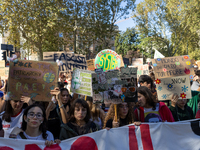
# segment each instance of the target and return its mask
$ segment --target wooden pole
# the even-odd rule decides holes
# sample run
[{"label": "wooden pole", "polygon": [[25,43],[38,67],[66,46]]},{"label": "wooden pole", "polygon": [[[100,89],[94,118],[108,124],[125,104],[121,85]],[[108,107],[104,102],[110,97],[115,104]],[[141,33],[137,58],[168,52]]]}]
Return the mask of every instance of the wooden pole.
[{"label": "wooden pole", "polygon": [[117,122],[117,104],[114,104],[115,114],[115,122]]},{"label": "wooden pole", "polygon": [[85,98],[85,102],[87,98],[87,97],[86,95]]}]

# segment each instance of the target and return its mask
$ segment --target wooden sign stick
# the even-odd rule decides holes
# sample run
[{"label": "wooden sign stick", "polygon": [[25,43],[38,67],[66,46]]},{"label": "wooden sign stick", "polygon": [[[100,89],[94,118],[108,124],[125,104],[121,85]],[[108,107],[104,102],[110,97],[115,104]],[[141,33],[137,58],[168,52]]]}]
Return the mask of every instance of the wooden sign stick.
[{"label": "wooden sign stick", "polygon": [[117,122],[117,104],[114,104],[115,114],[115,122]]}]

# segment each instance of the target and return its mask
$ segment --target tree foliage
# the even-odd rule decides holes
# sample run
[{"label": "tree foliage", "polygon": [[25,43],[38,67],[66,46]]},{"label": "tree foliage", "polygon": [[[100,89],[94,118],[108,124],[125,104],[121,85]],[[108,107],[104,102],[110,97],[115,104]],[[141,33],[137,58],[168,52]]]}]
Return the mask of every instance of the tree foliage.
[{"label": "tree foliage", "polygon": [[[94,43],[98,46],[102,48],[106,48],[109,46],[108,44],[111,37],[116,34],[115,29],[115,23],[119,18],[124,17],[128,14],[129,10],[134,10],[134,4],[135,0],[70,0],[72,1],[64,0],[52,0],[54,1],[46,0],[14,0],[10,1],[6,0],[1,0],[0,3],[1,7],[0,12],[0,27],[2,32],[9,31],[10,33],[9,42],[14,45],[17,39],[18,46],[27,47],[32,47],[37,53],[39,57],[39,60],[42,60],[42,55],[43,51],[57,51],[62,45],[69,46],[67,47],[73,46],[74,52],[79,53],[87,54],[89,51],[89,47]],[[22,37],[27,41],[23,44],[25,45],[20,45],[19,38]],[[62,33],[63,37],[59,37],[59,33]]]},{"label": "tree foliage", "polygon": [[181,49],[186,47],[184,43],[187,43],[187,49],[189,44],[191,48],[193,43],[194,45],[194,41],[196,42],[197,35],[196,32],[191,32],[191,24],[189,23],[189,19],[193,18],[190,9],[186,11],[186,8],[192,7],[192,2],[190,6],[185,5],[190,1],[184,0],[184,2],[177,0],[145,0],[137,5],[136,11],[134,13],[134,18],[137,24],[136,28],[140,35],[141,41],[145,41],[148,43],[141,42],[143,49],[150,49],[149,43],[153,43],[153,47],[159,51],[166,56],[171,56],[183,54],[187,54],[184,48],[184,51]]},{"label": "tree foliage", "polygon": [[118,34],[115,39],[115,45],[116,49],[115,50],[118,54],[122,54],[123,56],[127,54],[127,52],[131,50],[133,51],[137,51],[137,46],[139,43],[138,35],[135,30],[134,28],[128,28],[125,32],[119,33]]}]

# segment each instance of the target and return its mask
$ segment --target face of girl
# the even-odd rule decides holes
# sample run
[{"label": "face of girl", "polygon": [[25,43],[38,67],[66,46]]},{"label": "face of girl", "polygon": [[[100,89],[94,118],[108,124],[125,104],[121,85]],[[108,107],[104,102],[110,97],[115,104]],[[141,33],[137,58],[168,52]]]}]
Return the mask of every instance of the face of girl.
[{"label": "face of girl", "polygon": [[43,114],[42,110],[38,107],[34,107],[32,108],[28,111],[27,116],[24,116],[24,120],[27,122],[27,126],[34,128],[39,128],[39,127],[43,121],[44,120],[43,115]]},{"label": "face of girl", "polygon": [[10,102],[11,106],[15,113],[16,113],[20,112],[23,106],[23,102],[22,101],[14,100],[10,100]]},{"label": "face of girl", "polygon": [[119,114],[122,119],[126,118],[126,117],[128,113],[128,104],[126,102],[122,102],[124,103],[119,104]]},{"label": "face of girl", "polygon": [[138,103],[140,107],[144,107],[146,104],[146,99],[142,94],[138,93]]},{"label": "face of girl", "polygon": [[86,116],[87,112],[87,108],[85,108],[80,104],[77,103],[75,107],[74,114],[75,119],[78,121],[80,121],[84,120],[84,119]]},{"label": "face of girl", "polygon": [[62,91],[61,94],[61,100],[63,104],[66,104],[69,100],[69,95],[68,91]]},{"label": "face of girl", "polygon": [[177,106],[183,108],[187,102],[187,99],[179,99],[177,102]]}]

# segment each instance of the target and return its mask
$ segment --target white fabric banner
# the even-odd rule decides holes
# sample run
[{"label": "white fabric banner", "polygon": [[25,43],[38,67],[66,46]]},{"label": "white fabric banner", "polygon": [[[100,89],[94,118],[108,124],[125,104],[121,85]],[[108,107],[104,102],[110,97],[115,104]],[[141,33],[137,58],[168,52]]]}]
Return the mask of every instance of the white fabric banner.
[{"label": "white fabric banner", "polygon": [[154,57],[154,59],[159,58],[163,58],[166,57],[159,52],[160,51],[155,50]]},{"label": "white fabric banner", "polygon": [[186,121],[184,122],[178,122],[170,123],[166,122],[162,123],[158,123],[142,124],[139,126],[130,125],[117,128],[109,129],[111,130],[106,130],[106,129],[92,133],[62,141],[59,145],[53,145],[50,147],[45,147],[44,142],[42,141],[24,140],[10,139],[0,138],[0,150],[200,150],[200,120],[194,120],[191,122]]}]

